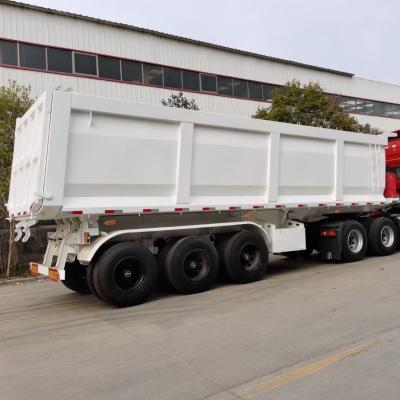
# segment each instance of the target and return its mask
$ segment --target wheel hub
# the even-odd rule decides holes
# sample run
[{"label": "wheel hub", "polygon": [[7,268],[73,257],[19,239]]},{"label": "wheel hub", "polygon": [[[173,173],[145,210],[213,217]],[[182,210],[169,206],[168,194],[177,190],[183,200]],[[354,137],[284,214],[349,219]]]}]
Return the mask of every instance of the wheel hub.
[{"label": "wheel hub", "polygon": [[132,274],[132,271],[128,269],[125,269],[123,272],[123,277],[127,279],[131,278]]},{"label": "wheel hub", "polygon": [[193,281],[199,281],[203,279],[207,274],[209,270],[209,267],[206,255],[202,250],[194,249],[188,253],[184,260],[183,266],[184,272],[187,278]]},{"label": "wheel hub", "polygon": [[382,244],[386,247],[390,247],[393,245],[395,236],[394,233],[394,232],[391,226],[386,225],[382,228],[381,233],[381,240]]},{"label": "wheel hub", "polygon": [[356,229],[354,229],[349,232],[348,237],[348,247],[351,252],[356,253],[360,252],[363,246],[364,242],[362,235],[360,231]]},{"label": "wheel hub", "polygon": [[240,260],[242,268],[248,271],[250,271],[257,268],[261,255],[260,251],[258,247],[252,244],[246,244],[242,249],[240,255]]},{"label": "wheel hub", "polygon": [[143,281],[145,277],[145,267],[139,260],[134,257],[127,257],[120,260],[115,266],[113,275],[115,280],[116,285],[122,290],[126,290],[133,289],[139,286]]}]

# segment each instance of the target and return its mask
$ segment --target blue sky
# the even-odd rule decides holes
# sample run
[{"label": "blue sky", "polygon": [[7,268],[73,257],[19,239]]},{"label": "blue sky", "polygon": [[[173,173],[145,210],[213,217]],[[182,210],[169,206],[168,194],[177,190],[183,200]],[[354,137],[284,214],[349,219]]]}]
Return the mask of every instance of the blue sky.
[{"label": "blue sky", "polygon": [[400,6],[399,0],[232,0],[204,0],[198,1],[186,0],[115,0],[111,2],[103,0],[24,0],[29,3],[134,25],[268,55],[350,72],[364,78],[400,84],[400,50],[398,46]]}]

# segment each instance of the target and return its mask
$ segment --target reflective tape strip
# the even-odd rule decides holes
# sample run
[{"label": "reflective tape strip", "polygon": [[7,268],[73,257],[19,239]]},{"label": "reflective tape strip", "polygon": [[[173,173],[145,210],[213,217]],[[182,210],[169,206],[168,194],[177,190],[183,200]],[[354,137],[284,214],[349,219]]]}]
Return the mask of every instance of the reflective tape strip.
[{"label": "reflective tape strip", "polygon": [[30,270],[33,275],[43,275],[49,277],[49,279],[54,281],[65,280],[65,270],[61,270],[57,268],[52,267],[48,267],[44,265],[35,263],[30,263]]}]

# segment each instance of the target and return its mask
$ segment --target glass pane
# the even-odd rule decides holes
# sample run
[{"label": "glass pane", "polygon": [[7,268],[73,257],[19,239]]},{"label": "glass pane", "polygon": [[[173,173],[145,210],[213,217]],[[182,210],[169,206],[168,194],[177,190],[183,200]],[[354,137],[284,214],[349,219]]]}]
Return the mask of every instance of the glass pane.
[{"label": "glass pane", "polygon": [[272,99],[272,93],[273,91],[276,87],[273,85],[267,84],[263,84],[263,99],[267,101],[271,101]]},{"label": "glass pane", "polygon": [[374,104],[375,114],[379,115],[383,115],[384,110],[383,112],[384,107],[383,103],[379,102],[374,102]]},{"label": "glass pane", "polygon": [[61,72],[72,73],[72,52],[67,50],[60,49],[54,48],[47,48],[47,52],[48,70]]},{"label": "glass pane", "polygon": [[201,74],[201,89],[202,91],[215,92],[217,91],[216,78],[216,76],[204,74]]},{"label": "glass pane", "polygon": [[262,85],[261,83],[253,82],[248,82],[249,96],[252,99],[262,100]]},{"label": "glass pane", "polygon": [[97,73],[96,56],[87,54],[79,53],[74,53],[75,65],[75,71],[76,73],[92,75],[97,75]]},{"label": "glass pane", "polygon": [[182,88],[182,80],[181,71],[180,69],[170,68],[164,67],[164,86],[174,88]]},{"label": "glass pane", "polygon": [[370,114],[374,114],[375,111],[374,106],[374,102],[369,100],[365,100],[365,113]]},{"label": "glass pane", "polygon": [[14,65],[18,65],[17,48],[17,43],[15,42],[4,41],[0,40],[0,64]]},{"label": "glass pane", "polygon": [[237,97],[241,97],[245,98],[248,97],[247,81],[244,80],[234,79],[233,82],[234,96]]},{"label": "glass pane", "polygon": [[341,106],[345,111],[350,112],[355,111],[356,107],[356,103],[354,98],[342,97],[339,104],[340,104],[340,108]]},{"label": "glass pane", "polygon": [[142,76],[142,64],[138,62],[125,60],[121,60],[122,74],[122,80],[129,81],[137,82],[141,82],[143,81]]},{"label": "glass pane", "polygon": [[366,101],[362,99],[356,99],[356,111],[358,112],[365,113],[366,111]]},{"label": "glass pane", "polygon": [[200,90],[199,83],[199,73],[191,71],[188,71],[182,70],[183,85],[183,89],[198,91]]},{"label": "glass pane", "polygon": [[233,94],[232,78],[220,77],[217,78],[218,84],[218,93],[224,95],[228,96],[232,96]]},{"label": "glass pane", "polygon": [[163,82],[162,71],[162,67],[157,65],[151,64],[143,64],[144,82],[149,84],[162,86]]},{"label": "glass pane", "polygon": [[383,103],[383,115],[386,116],[392,116],[392,105],[387,103]]},{"label": "glass pane", "polygon": [[34,45],[20,43],[19,46],[20,62],[20,66],[32,68],[42,69],[46,69],[45,47],[38,46]]},{"label": "glass pane", "polygon": [[400,105],[394,104],[392,104],[392,116],[396,118],[400,118]]},{"label": "glass pane", "polygon": [[120,66],[120,60],[116,58],[109,57],[103,56],[98,56],[98,60],[99,76],[105,78],[119,80],[121,79]]}]

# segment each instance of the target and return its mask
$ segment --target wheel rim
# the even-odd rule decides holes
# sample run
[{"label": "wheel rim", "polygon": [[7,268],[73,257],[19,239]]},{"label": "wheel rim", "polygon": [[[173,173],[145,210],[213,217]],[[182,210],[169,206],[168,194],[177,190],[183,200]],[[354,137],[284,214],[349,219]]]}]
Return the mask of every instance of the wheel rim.
[{"label": "wheel rim", "polygon": [[355,229],[354,229],[349,232],[348,237],[348,247],[351,252],[356,253],[360,252],[363,246],[363,242],[364,242],[362,234],[359,230]]},{"label": "wheel rim", "polygon": [[242,268],[247,271],[252,271],[256,270],[259,264],[260,259],[261,255],[260,249],[255,245],[253,244],[247,244],[242,247],[242,248],[240,252],[240,263]]},{"label": "wheel rim", "polygon": [[119,261],[115,266],[113,273],[115,283],[119,288],[123,290],[127,290],[134,289],[141,285],[145,278],[145,267],[143,262],[134,257],[125,257]]},{"label": "wheel rim", "polygon": [[393,228],[390,226],[386,225],[382,228],[381,233],[381,240],[382,244],[386,247],[390,247],[393,245],[394,241],[394,237],[395,237]]},{"label": "wheel rim", "polygon": [[187,278],[192,281],[199,281],[203,279],[207,275],[209,271],[209,265],[208,258],[205,252],[199,249],[192,249],[186,256],[183,263],[184,269],[184,273]]}]

